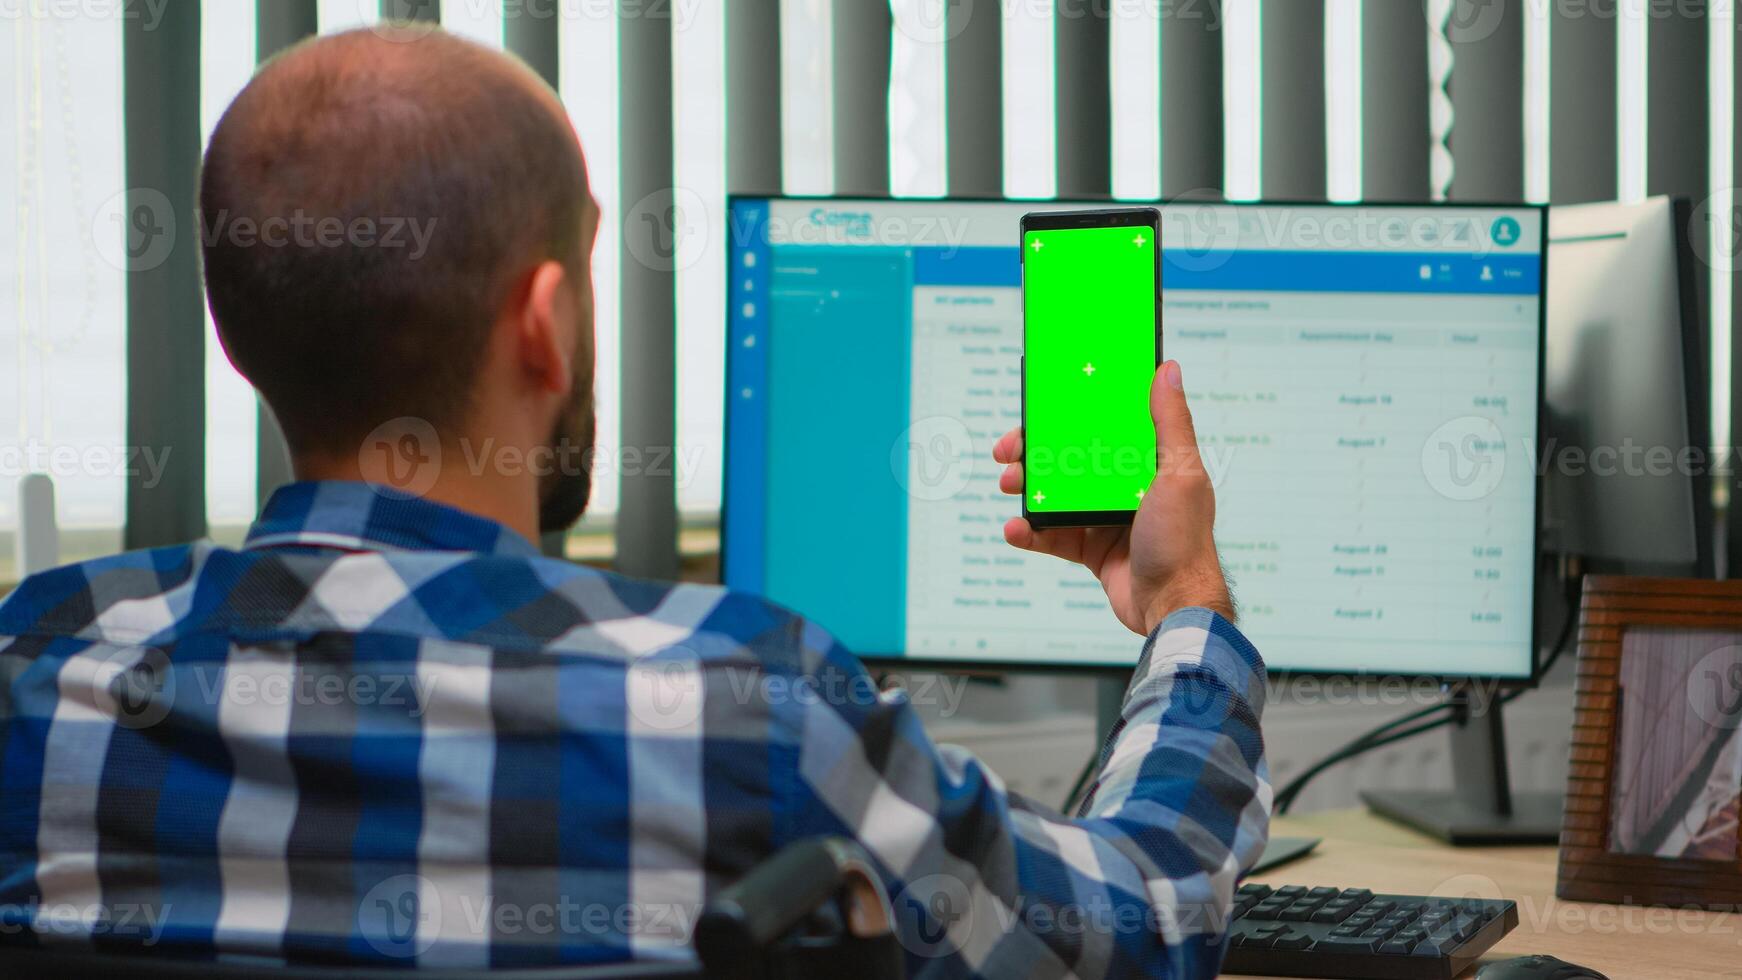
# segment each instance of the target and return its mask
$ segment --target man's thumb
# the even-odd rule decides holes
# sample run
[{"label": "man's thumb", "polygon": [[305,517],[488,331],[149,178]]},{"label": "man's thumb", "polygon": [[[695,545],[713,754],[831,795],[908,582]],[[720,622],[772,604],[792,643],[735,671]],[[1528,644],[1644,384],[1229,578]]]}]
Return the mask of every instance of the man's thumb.
[{"label": "man's thumb", "polygon": [[1169,360],[1158,370],[1152,383],[1151,400],[1152,414],[1157,433],[1158,461],[1164,472],[1196,461],[1198,453],[1198,446],[1191,414],[1183,388],[1182,372],[1177,361]]}]

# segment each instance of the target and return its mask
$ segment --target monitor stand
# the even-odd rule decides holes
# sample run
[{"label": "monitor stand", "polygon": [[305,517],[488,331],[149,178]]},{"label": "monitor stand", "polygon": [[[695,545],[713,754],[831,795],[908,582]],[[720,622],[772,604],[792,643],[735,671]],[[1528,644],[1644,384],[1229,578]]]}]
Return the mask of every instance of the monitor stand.
[{"label": "monitor stand", "polygon": [[1491,687],[1466,687],[1453,694],[1467,705],[1467,721],[1453,726],[1451,736],[1452,790],[1363,790],[1360,798],[1375,813],[1457,846],[1556,844],[1561,830],[1563,795],[1559,793],[1513,793],[1509,783],[1502,710]]}]

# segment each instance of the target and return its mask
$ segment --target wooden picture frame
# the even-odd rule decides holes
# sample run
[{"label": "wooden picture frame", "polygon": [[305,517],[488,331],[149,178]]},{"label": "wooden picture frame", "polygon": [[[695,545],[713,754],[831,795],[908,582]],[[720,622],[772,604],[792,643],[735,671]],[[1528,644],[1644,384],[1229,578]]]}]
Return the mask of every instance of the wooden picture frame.
[{"label": "wooden picture frame", "polygon": [[[1742,833],[1735,818],[1742,796],[1742,582],[1595,576],[1585,579],[1580,611],[1575,711],[1556,894],[1563,899],[1622,904],[1733,909],[1742,904]],[[1735,773],[1734,800],[1722,796]]]}]

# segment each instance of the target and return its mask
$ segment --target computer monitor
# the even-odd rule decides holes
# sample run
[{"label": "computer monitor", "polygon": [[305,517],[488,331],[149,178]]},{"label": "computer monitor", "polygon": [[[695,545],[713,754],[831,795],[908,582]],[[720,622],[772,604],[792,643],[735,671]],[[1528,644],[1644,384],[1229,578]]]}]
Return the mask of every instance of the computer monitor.
[{"label": "computer monitor", "polygon": [[[1217,536],[1246,628],[1274,670],[1522,679],[1532,676],[1538,493],[1528,449],[1539,436],[1544,212],[1532,207],[1176,204],[1163,208],[1164,356],[1179,359],[1218,499]],[[1017,222],[1026,210],[1094,206],[1090,203],[736,198],[729,204],[729,331],[723,567],[725,582],[803,611],[866,659],[974,667],[1130,668],[1142,644],[1113,618],[1099,584],[1083,569],[1006,546],[1000,528],[1019,506],[999,492],[991,442],[1018,422],[1022,338]]]},{"label": "computer monitor", "polygon": [[1690,227],[1686,203],[1659,196],[1638,202],[1555,206],[1550,218],[1545,443],[1545,548],[1553,552],[1609,561],[1615,570],[1712,574],[1711,504],[1705,457],[1709,430],[1702,336],[1695,304],[1694,258],[1684,232]]}]

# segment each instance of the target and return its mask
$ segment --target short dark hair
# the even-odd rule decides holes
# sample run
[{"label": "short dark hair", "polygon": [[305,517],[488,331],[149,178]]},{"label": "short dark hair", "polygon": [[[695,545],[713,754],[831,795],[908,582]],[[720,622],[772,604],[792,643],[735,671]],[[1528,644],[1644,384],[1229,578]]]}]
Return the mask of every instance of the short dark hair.
[{"label": "short dark hair", "polygon": [[584,161],[553,95],[509,57],[439,31],[389,27],[312,39],[267,64],[224,114],[207,149],[200,187],[202,251],[207,292],[221,341],[233,363],[271,405],[294,452],[348,453],[378,424],[409,415],[442,429],[464,422],[491,324],[507,299],[516,273],[553,258],[581,272],[581,224],[588,197]]}]

